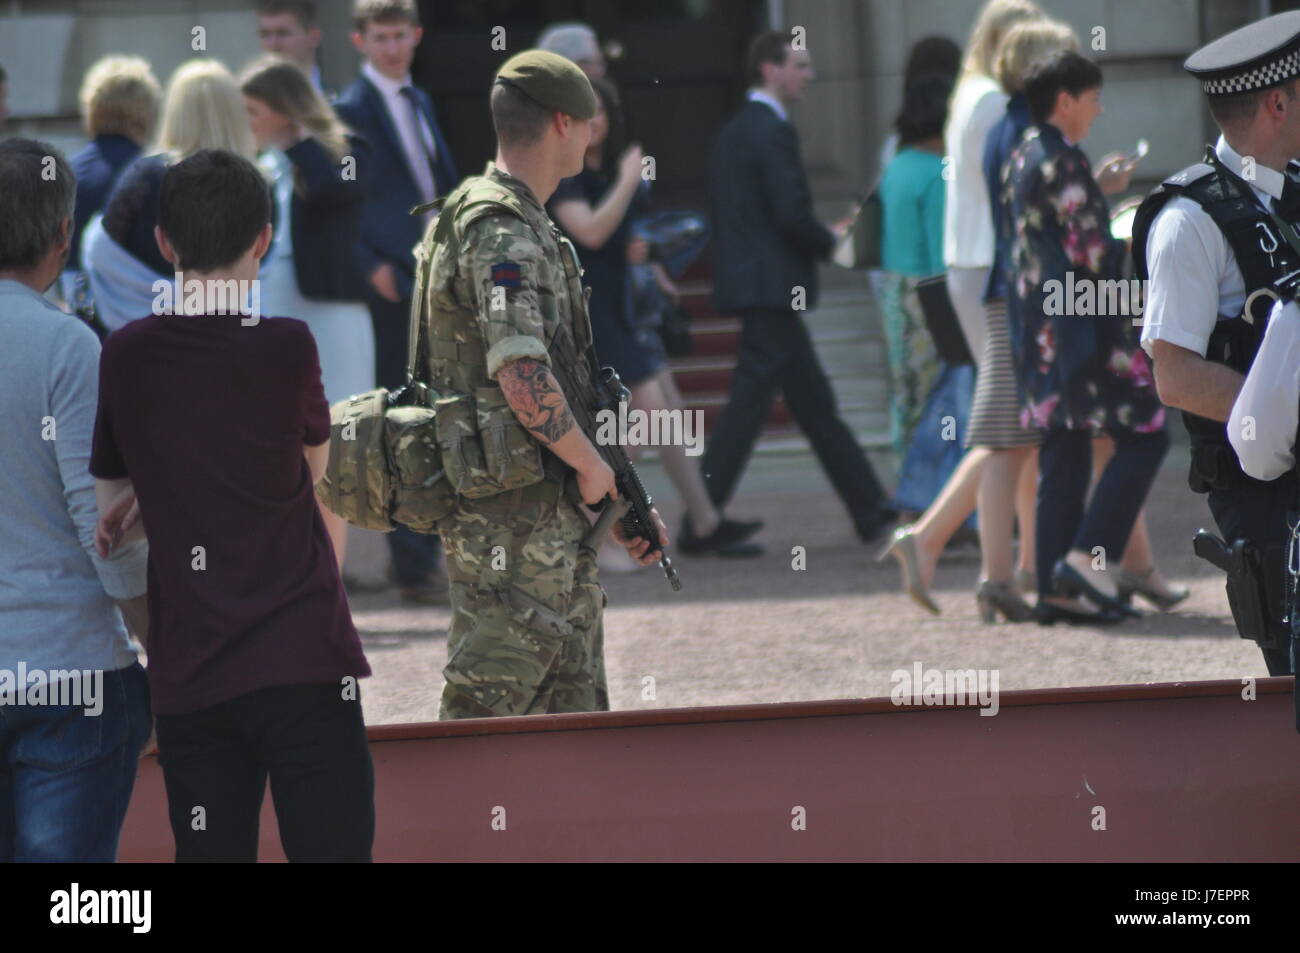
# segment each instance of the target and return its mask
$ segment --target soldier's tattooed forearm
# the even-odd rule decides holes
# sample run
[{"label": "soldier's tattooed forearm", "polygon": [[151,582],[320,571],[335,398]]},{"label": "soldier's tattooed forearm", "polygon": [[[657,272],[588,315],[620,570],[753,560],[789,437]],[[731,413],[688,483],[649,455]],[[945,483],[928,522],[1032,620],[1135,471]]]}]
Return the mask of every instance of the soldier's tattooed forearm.
[{"label": "soldier's tattooed forearm", "polygon": [[506,400],[520,422],[544,444],[549,445],[562,438],[575,426],[575,421],[566,399],[546,364],[525,357],[503,366],[498,374],[498,380]]}]

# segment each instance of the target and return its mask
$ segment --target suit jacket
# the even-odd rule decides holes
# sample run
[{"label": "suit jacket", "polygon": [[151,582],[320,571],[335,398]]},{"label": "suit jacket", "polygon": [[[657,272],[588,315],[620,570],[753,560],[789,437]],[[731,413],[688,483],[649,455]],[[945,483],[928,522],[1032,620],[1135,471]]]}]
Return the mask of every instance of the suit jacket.
[{"label": "suit jacket", "polygon": [[835,235],[815,218],[794,127],[763,103],[750,100],[722,128],[713,153],[712,190],[715,242],[714,298],[717,309],[728,313],[753,308],[791,310],[794,286],[803,286],[807,308],[814,307],[817,297],[817,260],[827,258],[835,245]]},{"label": "suit jacket", "polygon": [[[360,268],[367,277],[382,261],[392,263],[396,269],[398,290],[403,299],[410,298],[414,277],[414,259],[412,250],[422,237],[424,226],[420,217],[409,215],[410,209],[424,201],[401,146],[401,141],[381,94],[369,80],[362,75],[344,91],[334,105],[336,112],[353,130],[367,140],[371,146],[369,178],[373,185],[363,208],[361,221]],[[419,87],[415,87],[417,101],[432,132],[437,153],[434,172],[436,193],[441,197],[458,185],[459,178],[448,146],[436,121],[431,100]]]},{"label": "suit jacket", "polygon": [[361,239],[361,220],[367,195],[371,162],[369,143],[355,135],[349,137],[349,153],[355,160],[355,178],[345,179],[340,173],[340,166],[317,140],[309,137],[288,149],[287,154],[304,186],[305,194],[295,188],[292,199],[291,234],[295,272],[300,293],[308,299],[362,301],[371,293],[366,271],[362,270],[357,249]]}]

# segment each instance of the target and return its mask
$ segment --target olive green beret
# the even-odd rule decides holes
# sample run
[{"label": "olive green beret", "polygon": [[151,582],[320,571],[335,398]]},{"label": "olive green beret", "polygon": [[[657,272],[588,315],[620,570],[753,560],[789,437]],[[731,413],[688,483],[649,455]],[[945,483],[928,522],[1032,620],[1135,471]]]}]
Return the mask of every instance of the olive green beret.
[{"label": "olive green beret", "polygon": [[495,82],[515,87],[542,106],[580,119],[591,119],[597,111],[596,97],[588,78],[575,63],[556,54],[540,50],[527,50],[512,57],[503,64],[496,75]]}]

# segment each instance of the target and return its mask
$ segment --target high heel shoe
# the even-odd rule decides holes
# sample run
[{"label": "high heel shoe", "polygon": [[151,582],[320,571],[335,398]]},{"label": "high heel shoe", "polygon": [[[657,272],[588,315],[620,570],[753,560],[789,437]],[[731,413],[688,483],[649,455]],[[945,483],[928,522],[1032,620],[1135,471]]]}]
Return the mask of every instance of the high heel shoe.
[{"label": "high heel shoe", "polygon": [[994,582],[986,579],[980,581],[976,594],[977,604],[981,621],[985,624],[995,624],[1000,613],[1008,622],[1023,622],[1035,618],[1033,609],[1020,596],[1010,582]]},{"label": "high heel shoe", "polygon": [[1103,593],[1095,587],[1080,573],[1062,558],[1055,563],[1052,575],[1053,592],[1064,597],[1084,597],[1104,611],[1123,617],[1141,618],[1141,612],[1121,602],[1116,598]]},{"label": "high heel shoe", "polygon": [[1150,585],[1150,578],[1155,571],[1154,566],[1143,573],[1132,573],[1122,568],[1117,573],[1116,582],[1119,600],[1127,605],[1134,594],[1138,594],[1162,611],[1167,611],[1186,599],[1190,596],[1190,589],[1185,586],[1169,587],[1168,594],[1162,594]]},{"label": "high heel shoe", "polygon": [[916,546],[911,526],[904,526],[895,530],[890,542],[880,553],[877,558],[877,562],[882,562],[891,555],[898,561],[902,574],[905,591],[914,602],[935,616],[941,614],[939,607],[933,602],[922,583]]},{"label": "high heel shoe", "polygon": [[1037,592],[1037,575],[1034,570],[1024,569],[1017,569],[1015,572],[1015,587],[1023,598],[1034,594]]}]

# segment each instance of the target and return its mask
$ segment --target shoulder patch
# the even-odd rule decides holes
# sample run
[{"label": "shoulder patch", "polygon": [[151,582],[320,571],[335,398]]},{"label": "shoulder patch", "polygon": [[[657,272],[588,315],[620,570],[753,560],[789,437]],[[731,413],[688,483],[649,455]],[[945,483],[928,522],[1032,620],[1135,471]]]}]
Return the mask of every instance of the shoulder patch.
[{"label": "shoulder patch", "polygon": [[517,262],[509,261],[502,261],[491,266],[491,278],[494,286],[517,288],[521,286],[521,267]]}]

